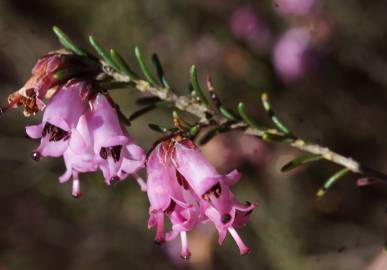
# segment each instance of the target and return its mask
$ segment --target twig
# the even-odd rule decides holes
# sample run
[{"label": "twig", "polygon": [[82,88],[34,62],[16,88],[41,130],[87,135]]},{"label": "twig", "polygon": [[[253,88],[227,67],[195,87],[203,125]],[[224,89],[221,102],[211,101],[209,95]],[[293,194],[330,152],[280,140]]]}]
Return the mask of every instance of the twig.
[{"label": "twig", "polygon": [[[387,175],[383,173],[363,165],[357,161],[350,157],[347,157],[333,151],[326,147],[311,143],[295,137],[289,136],[280,131],[275,129],[268,130],[253,129],[242,121],[234,123],[230,126],[230,130],[242,130],[246,134],[256,136],[267,141],[279,141],[307,153],[321,155],[323,159],[342,166],[353,173],[365,176],[374,177],[387,182]],[[103,70],[116,81],[121,82],[132,82],[134,88],[142,92],[150,94],[159,98],[162,100],[170,102],[177,108],[183,111],[185,111],[199,118],[199,122],[203,124],[208,124],[210,121],[219,125],[221,125],[229,120],[219,113],[214,111],[204,104],[194,96],[178,96],[170,89],[151,86],[147,81],[141,80],[132,80],[127,76],[117,72],[105,65]],[[270,134],[275,135],[277,139],[273,140],[267,139],[266,135]]]}]

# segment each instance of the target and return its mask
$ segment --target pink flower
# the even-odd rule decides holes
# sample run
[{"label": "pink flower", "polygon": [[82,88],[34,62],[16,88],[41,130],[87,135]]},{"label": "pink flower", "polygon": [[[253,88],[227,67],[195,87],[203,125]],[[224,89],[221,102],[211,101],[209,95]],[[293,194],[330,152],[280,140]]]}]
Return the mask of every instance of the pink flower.
[{"label": "pink flower", "polygon": [[[171,161],[165,159],[169,157],[160,143],[154,149],[149,156],[147,160],[147,193],[151,205],[149,211],[150,217],[148,223],[148,228],[157,227],[155,241],[157,243],[163,243],[165,239],[172,240],[179,234],[181,235],[182,247],[181,257],[188,259],[190,255],[187,239],[186,232],[192,229],[199,220],[198,208],[195,204],[191,204],[187,202],[183,194],[185,190],[180,188],[177,177],[177,172]],[[172,230],[165,237],[164,228],[164,215],[168,216],[172,224]]]},{"label": "pink flower", "polygon": [[66,182],[72,177],[73,188],[72,189],[72,194],[75,198],[81,196],[79,177],[79,173],[90,172],[95,172],[98,168],[98,163],[96,159],[93,151],[93,147],[89,129],[88,130],[87,121],[85,115],[82,115],[79,120],[77,126],[75,130],[73,130],[69,145],[69,146],[63,154],[64,160],[66,167],[66,172],[61,176],[59,178],[60,183]]},{"label": "pink flower", "polygon": [[265,22],[257,13],[252,7],[248,6],[241,6],[235,10],[232,14],[230,18],[230,26],[233,33],[236,37],[241,39],[245,41],[252,47],[256,49],[260,49],[265,48],[268,44],[270,40],[270,30]]},{"label": "pink flower", "polygon": [[39,160],[41,156],[46,156],[59,157],[64,153],[68,146],[72,131],[76,126],[80,117],[85,111],[87,107],[87,101],[86,97],[90,90],[90,85],[82,81],[71,80],[54,95],[48,104],[43,116],[41,124],[26,127],[27,135],[35,139],[41,138],[40,146],[33,152],[33,157],[35,160]]},{"label": "pink flower", "polygon": [[144,190],[145,185],[136,173],[144,166],[145,156],[143,149],[136,145],[133,140],[121,125],[116,111],[104,94],[98,94],[91,103],[91,109],[86,116],[88,126],[93,142],[93,148],[99,167],[102,171],[107,185],[110,185],[112,181],[124,180],[129,174],[133,175]]},{"label": "pink flower", "polygon": [[306,58],[310,43],[310,33],[304,28],[296,28],[287,31],[280,39],[275,46],[273,54],[273,58],[275,67],[281,78],[287,81],[295,80],[296,79],[303,75],[306,70]]},{"label": "pink flower", "polygon": [[228,230],[240,248],[241,255],[249,252],[249,249],[239,237],[234,228],[234,225],[242,226],[246,222],[242,222],[238,215],[242,215],[248,216],[256,206],[255,204],[245,203],[247,204],[241,204],[230,191],[229,187],[235,184],[240,180],[240,176],[239,172],[235,170],[225,176],[219,175],[209,162],[205,158],[197,147],[187,140],[175,143],[175,156],[171,158],[174,160],[176,168],[184,177],[196,195],[200,198],[200,203],[205,207],[205,214],[215,225],[219,233],[219,243],[222,244]]},{"label": "pink flower", "polygon": [[196,224],[212,221],[219,232],[219,241],[221,245],[228,231],[239,246],[241,254],[247,254],[249,249],[240,238],[234,227],[245,226],[248,216],[257,205],[248,203],[244,204],[240,203],[231,192],[229,187],[237,183],[241,175],[235,170],[225,176],[219,175],[204,157],[198,148],[189,140],[176,136],[171,139],[164,140],[155,147],[150,154],[147,161],[147,169],[148,179],[147,183],[148,195],[151,204],[150,211],[149,227],[157,226],[156,240],[161,243],[164,239],[164,215],[168,216],[172,224],[172,231],[167,233],[167,240],[173,239],[180,233],[182,244],[182,256],[186,258],[189,253],[186,232],[193,229]]}]

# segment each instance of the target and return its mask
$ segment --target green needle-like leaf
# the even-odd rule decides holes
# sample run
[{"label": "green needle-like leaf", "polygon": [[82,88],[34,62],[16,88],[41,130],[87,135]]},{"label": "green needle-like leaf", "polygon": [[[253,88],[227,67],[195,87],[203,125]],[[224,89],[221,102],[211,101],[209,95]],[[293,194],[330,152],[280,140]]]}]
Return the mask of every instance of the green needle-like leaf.
[{"label": "green needle-like leaf", "polygon": [[194,65],[192,65],[190,70],[190,74],[191,80],[192,85],[195,96],[197,96],[203,104],[204,104],[208,105],[208,101],[203,92],[200,86],[197,75],[196,66]]},{"label": "green needle-like leaf", "polygon": [[118,66],[114,64],[110,56],[100,45],[93,36],[89,36],[89,41],[98,54],[103,60],[104,62],[118,71],[120,71],[119,70]]},{"label": "green needle-like leaf", "polygon": [[150,123],[149,125],[148,123],[148,127],[154,131],[162,133],[166,133],[168,130],[169,129],[159,126],[160,125]]},{"label": "green needle-like leaf", "polygon": [[156,106],[154,105],[150,105],[145,107],[144,107],[136,111],[132,114],[131,115],[129,118],[130,121],[132,121],[137,118],[147,113],[148,112],[149,112],[156,108]]},{"label": "green needle-like leaf", "polygon": [[159,58],[157,54],[154,53],[152,56],[152,61],[153,65],[155,68],[156,69],[159,80],[163,87],[170,89],[170,86],[167,80],[166,79],[165,74],[163,69]]},{"label": "green needle-like leaf", "polygon": [[192,127],[189,131],[190,135],[194,137],[199,133],[200,129],[199,125],[196,125]]},{"label": "green needle-like leaf", "polygon": [[281,168],[281,172],[286,172],[305,164],[323,159],[322,155],[312,154],[308,154],[299,157],[293,160],[292,160],[286,164]]},{"label": "green needle-like leaf", "polygon": [[269,97],[268,97],[267,93],[263,93],[261,96],[262,103],[265,110],[268,114],[277,128],[283,132],[283,133],[291,135],[289,134],[291,134],[288,128],[277,118],[272,109],[272,107],[269,101]]},{"label": "green needle-like leaf", "polygon": [[139,47],[135,47],[135,55],[138,63],[144,75],[150,84],[154,86],[157,86],[158,84],[154,78],[150,71],[146,65],[142,57],[142,55]]},{"label": "green needle-like leaf", "polygon": [[75,53],[76,54],[84,56],[88,54],[83,50],[74,44],[71,40],[59,27],[55,26],[53,26],[52,30],[59,40],[62,45],[67,49]]},{"label": "green needle-like leaf", "polygon": [[129,65],[127,63],[119,53],[113,49],[110,50],[110,55],[111,59],[121,72],[125,73],[131,80],[134,80],[139,79],[138,75],[133,72]]},{"label": "green needle-like leaf", "polygon": [[252,119],[248,116],[246,112],[244,103],[240,102],[238,105],[238,110],[240,115],[245,122],[251,127],[257,130],[263,130],[263,128]]},{"label": "green needle-like leaf", "polygon": [[227,108],[222,105],[217,109],[222,113],[222,115],[225,117],[229,120],[234,121],[238,120],[239,117],[231,110]]},{"label": "green needle-like leaf", "polygon": [[347,168],[343,168],[330,177],[323,185],[318,191],[316,194],[317,197],[321,197],[324,196],[326,191],[338,180],[346,175],[346,174],[351,171]]}]

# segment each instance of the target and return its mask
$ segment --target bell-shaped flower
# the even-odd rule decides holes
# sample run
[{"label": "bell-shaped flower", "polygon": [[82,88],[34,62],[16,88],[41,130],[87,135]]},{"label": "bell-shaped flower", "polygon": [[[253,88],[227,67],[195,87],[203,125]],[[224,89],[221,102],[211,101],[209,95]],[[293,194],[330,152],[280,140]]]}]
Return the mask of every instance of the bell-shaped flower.
[{"label": "bell-shaped flower", "polygon": [[76,129],[73,130],[69,144],[69,145],[63,155],[66,168],[65,173],[59,177],[60,184],[66,182],[72,177],[72,194],[75,198],[81,196],[79,177],[79,173],[92,172],[96,171],[98,168],[98,163],[95,157],[93,150],[93,146],[85,115],[82,115],[79,120]]},{"label": "bell-shaped flower", "polygon": [[235,229],[245,225],[249,215],[257,205],[246,202],[244,205],[238,201],[230,190],[230,186],[236,184],[240,178],[239,172],[235,170],[224,176],[219,174],[216,170],[204,157],[198,148],[191,140],[183,138],[179,135],[164,140],[157,144],[150,154],[147,161],[147,174],[148,196],[151,204],[150,211],[149,227],[157,226],[156,241],[164,241],[164,216],[168,216],[172,224],[172,230],[167,235],[166,240],[170,240],[180,234],[182,243],[182,257],[188,258],[189,252],[186,232],[194,228],[195,224],[212,221],[219,232],[219,243],[222,244],[228,231],[236,242],[242,254],[247,254],[250,250],[241,239]]},{"label": "bell-shaped flower", "polygon": [[72,131],[76,126],[80,117],[85,111],[87,107],[87,100],[86,98],[90,90],[89,84],[83,81],[71,80],[58,91],[50,100],[44,113],[41,124],[26,127],[27,134],[32,138],[36,139],[41,138],[40,146],[33,152],[33,157],[35,160],[39,160],[41,156],[46,156],[59,157],[64,153],[68,146]]},{"label": "bell-shaped flower", "polygon": [[174,151],[172,155],[172,159],[177,169],[184,177],[194,192],[200,199],[200,203],[205,210],[205,214],[215,225],[219,233],[219,242],[222,243],[226,235],[227,231],[229,231],[239,246],[241,254],[246,254],[249,250],[244,244],[238,235],[234,228],[234,222],[237,227],[242,225],[246,221],[241,219],[242,216],[248,216],[257,205],[249,203],[244,204],[240,203],[234,196],[230,190],[230,187],[238,182],[240,178],[239,172],[235,170],[224,176],[219,174],[203,155],[197,147],[189,140],[184,139],[183,140],[175,142]]},{"label": "bell-shaped flower", "polygon": [[100,168],[102,170],[107,186],[112,182],[125,179],[130,174],[135,177],[144,191],[145,185],[142,180],[136,173],[144,166],[145,156],[143,149],[134,143],[133,139],[129,135],[125,129],[121,125],[116,111],[106,96],[102,94],[98,94],[91,103],[91,110],[86,114],[89,129],[93,140],[93,149]]},{"label": "bell-shaped flower", "polygon": [[[182,249],[181,256],[187,260],[190,256],[186,232],[192,229],[199,222],[198,208],[195,204],[191,204],[186,201],[184,194],[184,190],[180,186],[177,177],[177,172],[170,159],[165,159],[166,154],[161,144],[159,144],[151,152],[147,160],[147,192],[150,203],[148,227],[156,227],[156,232],[155,243],[162,243],[166,240],[171,240],[180,234],[182,245]],[[165,235],[164,230],[164,219],[165,215],[169,218],[172,224],[172,230]]]}]

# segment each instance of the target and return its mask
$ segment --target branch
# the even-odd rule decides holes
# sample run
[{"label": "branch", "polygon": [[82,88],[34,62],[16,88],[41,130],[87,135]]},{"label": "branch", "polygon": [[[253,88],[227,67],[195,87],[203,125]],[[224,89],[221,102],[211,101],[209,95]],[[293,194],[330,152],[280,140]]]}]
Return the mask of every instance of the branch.
[{"label": "branch", "polygon": [[[353,173],[369,177],[373,177],[387,182],[387,175],[378,171],[367,167],[350,157],[347,157],[333,151],[328,148],[302,140],[293,136],[289,136],[276,129],[257,129],[249,127],[245,122],[240,121],[230,125],[230,130],[243,130],[245,134],[256,136],[266,141],[277,142],[281,142],[298,149],[304,152],[321,156],[321,158],[346,168]],[[158,86],[151,86],[149,82],[139,79],[132,79],[127,76],[113,70],[109,66],[104,65],[104,72],[118,82],[130,82],[134,88],[140,91],[157,97],[165,101],[172,103],[176,108],[189,113],[199,118],[199,122],[207,125],[210,121],[218,125],[222,125],[228,121],[222,114],[211,109],[206,105],[200,102],[199,98],[192,96],[179,96],[169,89]]]}]

